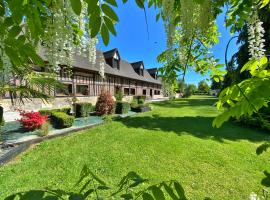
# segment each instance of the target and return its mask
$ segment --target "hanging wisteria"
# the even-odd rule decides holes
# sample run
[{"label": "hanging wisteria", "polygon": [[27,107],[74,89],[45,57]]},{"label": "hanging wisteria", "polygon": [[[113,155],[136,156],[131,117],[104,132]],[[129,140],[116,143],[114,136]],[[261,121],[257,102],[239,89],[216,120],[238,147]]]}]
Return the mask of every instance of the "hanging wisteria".
[{"label": "hanging wisteria", "polygon": [[265,41],[264,37],[265,31],[262,25],[263,25],[263,22],[260,21],[257,13],[257,9],[255,10],[248,23],[248,34],[249,50],[250,60],[254,59],[259,60],[265,55]]},{"label": "hanging wisteria", "polygon": [[45,55],[53,69],[56,73],[59,69],[59,64],[67,66],[69,68],[72,66],[74,54],[78,54],[85,57],[88,57],[90,63],[95,65],[96,61],[96,50],[97,38],[90,38],[89,29],[87,25],[88,21],[87,10],[87,4],[85,3],[82,4],[82,13],[78,16],[74,13],[70,5],[70,1],[62,0],[53,0],[51,7],[51,15],[48,19],[43,40]]}]

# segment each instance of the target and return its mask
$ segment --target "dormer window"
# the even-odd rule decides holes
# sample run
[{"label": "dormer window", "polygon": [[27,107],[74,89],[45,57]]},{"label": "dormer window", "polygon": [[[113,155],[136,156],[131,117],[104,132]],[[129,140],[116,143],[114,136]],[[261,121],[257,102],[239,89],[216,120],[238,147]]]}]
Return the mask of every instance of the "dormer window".
[{"label": "dormer window", "polygon": [[137,62],[131,63],[132,66],[134,70],[138,75],[143,76],[144,76],[144,68],[145,70],[143,61],[139,61]]},{"label": "dormer window", "polygon": [[111,66],[113,68],[115,68],[119,70],[120,68],[120,59],[121,61],[120,55],[117,49],[113,49],[109,51],[103,53],[107,64]]}]

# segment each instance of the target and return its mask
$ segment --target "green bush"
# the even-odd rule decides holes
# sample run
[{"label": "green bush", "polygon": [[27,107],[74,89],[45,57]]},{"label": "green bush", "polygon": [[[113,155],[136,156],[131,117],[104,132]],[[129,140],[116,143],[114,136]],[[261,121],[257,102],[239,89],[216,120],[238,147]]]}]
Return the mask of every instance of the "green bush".
[{"label": "green bush", "polygon": [[117,103],[116,101],[115,109],[115,113],[118,114],[123,114],[128,113],[128,112],[130,109],[130,104],[128,102],[124,102],[118,101]]},{"label": "green bush", "polygon": [[120,90],[117,90],[116,94],[115,92],[115,97],[116,101],[122,101],[124,95],[123,94],[122,90],[118,89]]},{"label": "green bush", "polygon": [[53,112],[62,112],[68,114],[69,116],[71,112],[71,108],[69,107],[62,107],[64,108],[54,109],[43,109],[39,110],[39,113],[42,115],[48,115],[49,117],[51,116]]},{"label": "green bush", "polygon": [[43,137],[48,135],[49,133],[49,122],[46,122],[42,124],[40,129],[39,132],[39,136]]},{"label": "green bush", "polygon": [[5,122],[4,121],[4,117],[3,116],[4,110],[2,106],[0,106],[0,126],[3,126]]},{"label": "green bush", "polygon": [[145,102],[146,96],[134,96],[132,102],[133,105],[143,105]]},{"label": "green bush", "polygon": [[53,124],[55,128],[66,128],[71,127],[74,121],[74,117],[66,114],[67,113],[59,112],[52,112],[51,114],[51,118],[52,124]]},{"label": "green bush", "polygon": [[75,103],[74,105],[76,116],[77,117],[85,117],[89,116],[89,113],[94,109],[92,104],[90,103]]}]

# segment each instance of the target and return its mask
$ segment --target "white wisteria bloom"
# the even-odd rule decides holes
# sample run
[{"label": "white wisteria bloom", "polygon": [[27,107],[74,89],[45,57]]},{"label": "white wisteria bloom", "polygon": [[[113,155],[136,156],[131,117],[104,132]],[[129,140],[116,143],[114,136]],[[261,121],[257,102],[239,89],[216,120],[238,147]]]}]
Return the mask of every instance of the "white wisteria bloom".
[{"label": "white wisteria bloom", "polygon": [[98,55],[100,56],[99,61],[100,61],[99,64],[99,73],[103,80],[105,77],[105,63],[104,59],[103,54]]},{"label": "white wisteria bloom", "polygon": [[95,64],[96,62],[96,46],[98,42],[97,38],[91,38],[93,39],[89,39],[88,47],[89,51],[89,56],[88,54],[89,61],[90,63]]},{"label": "white wisteria bloom", "polygon": [[263,22],[262,22],[259,20],[257,12],[254,12],[252,15],[248,24],[248,34],[249,50],[250,60],[253,59],[255,59],[260,60],[265,54],[265,41],[264,37],[265,31],[263,27]]}]

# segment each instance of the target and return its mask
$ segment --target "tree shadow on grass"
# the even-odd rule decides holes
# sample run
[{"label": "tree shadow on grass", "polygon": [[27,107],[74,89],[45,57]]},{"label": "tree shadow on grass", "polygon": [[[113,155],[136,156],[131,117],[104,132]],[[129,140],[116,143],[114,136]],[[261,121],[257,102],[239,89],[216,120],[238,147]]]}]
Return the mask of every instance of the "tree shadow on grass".
[{"label": "tree shadow on grass", "polygon": [[145,117],[137,116],[120,120],[126,127],[133,128],[141,128],[149,130],[159,130],[165,132],[172,132],[180,136],[184,134],[189,134],[202,139],[212,139],[220,142],[224,142],[224,139],[229,140],[235,141],[240,140],[246,140],[258,142],[265,141],[266,139],[270,139],[270,135],[263,131],[256,130],[252,130],[247,128],[241,127],[236,124],[230,123],[226,123],[219,129],[211,127],[214,117],[201,117],[203,116],[192,117],[188,116],[184,117],[164,117],[157,115],[151,116],[143,116]]},{"label": "tree shadow on grass", "polygon": [[151,103],[154,105],[161,106],[159,107],[172,108],[180,108],[186,106],[214,106],[217,101],[217,99],[215,98],[211,98],[207,99],[179,99],[171,101],[167,101],[157,102]]}]

